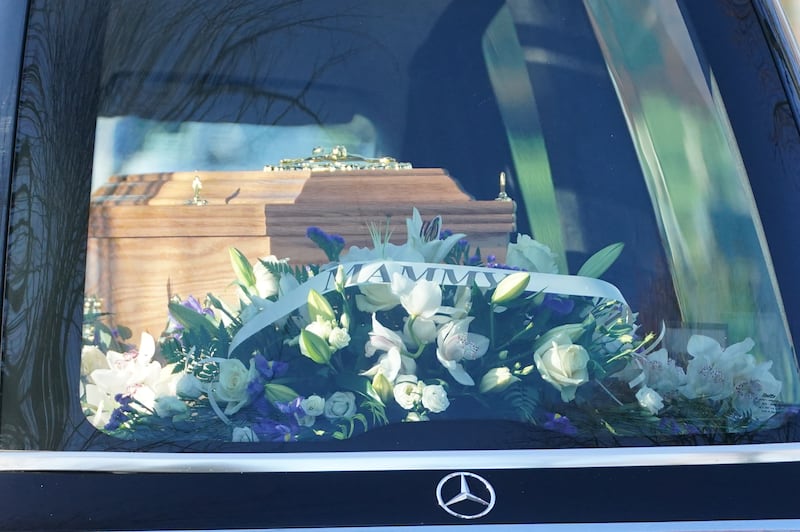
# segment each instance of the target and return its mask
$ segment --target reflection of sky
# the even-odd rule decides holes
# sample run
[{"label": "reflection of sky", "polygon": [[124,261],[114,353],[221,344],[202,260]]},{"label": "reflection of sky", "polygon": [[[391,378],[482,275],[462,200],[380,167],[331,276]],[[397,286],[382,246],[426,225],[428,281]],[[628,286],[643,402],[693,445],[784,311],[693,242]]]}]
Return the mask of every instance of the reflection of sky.
[{"label": "reflection of sky", "polygon": [[93,173],[93,190],[103,184],[110,175],[202,170],[259,170],[266,164],[277,164],[280,159],[309,157],[314,146],[329,148],[339,144],[347,146],[350,152],[369,157],[375,156],[377,134],[371,122],[357,114],[350,123],[331,126],[308,125],[296,126],[278,126],[224,123],[184,122],[163,122],[130,116],[120,117],[102,117],[98,118]]}]

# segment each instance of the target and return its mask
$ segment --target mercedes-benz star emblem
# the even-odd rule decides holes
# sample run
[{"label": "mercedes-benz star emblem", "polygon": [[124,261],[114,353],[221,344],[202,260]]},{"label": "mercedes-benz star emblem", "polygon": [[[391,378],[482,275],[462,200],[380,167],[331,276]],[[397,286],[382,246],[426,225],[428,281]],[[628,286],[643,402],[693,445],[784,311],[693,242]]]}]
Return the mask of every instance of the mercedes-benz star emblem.
[{"label": "mercedes-benz star emblem", "polygon": [[482,517],[489,513],[494,506],[496,498],[494,489],[489,482],[480,476],[469,472],[454,472],[441,479],[436,488],[436,494],[438,503],[445,511],[454,516],[464,519],[474,519]]}]

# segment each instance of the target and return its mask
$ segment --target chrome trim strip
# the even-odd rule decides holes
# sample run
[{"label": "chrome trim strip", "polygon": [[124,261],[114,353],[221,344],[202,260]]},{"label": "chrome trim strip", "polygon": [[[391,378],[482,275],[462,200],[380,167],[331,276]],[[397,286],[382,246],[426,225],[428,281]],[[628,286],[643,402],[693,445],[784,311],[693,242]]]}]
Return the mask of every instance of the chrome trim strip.
[{"label": "chrome trim strip", "polygon": [[[775,519],[777,520],[695,521],[612,523],[516,524],[470,525],[470,530],[484,531],[503,530],[514,531],[531,530],[538,531],[543,530],[559,532],[583,532],[587,530],[610,531],[633,531],[662,532],[673,531],[690,532],[735,531],[739,532],[752,531],[796,531],[800,529],[800,520]],[[381,532],[396,532],[412,530],[428,530],[438,532],[463,532],[465,525],[443,525],[437,526],[370,527],[369,530]],[[366,528],[349,527],[335,528],[336,532],[363,532]],[[309,532],[319,530],[331,530],[326,528],[293,528],[292,532]],[[279,529],[249,529],[261,532],[268,532]]]},{"label": "chrome trim strip", "polygon": [[573,468],[744,464],[790,462],[800,461],[800,444],[782,443],[721,446],[691,447],[516,450],[348,452],[334,453],[165,453],[81,451],[0,451],[0,471],[60,471],[197,473],[322,472],[362,472],[396,470],[452,470]]}]

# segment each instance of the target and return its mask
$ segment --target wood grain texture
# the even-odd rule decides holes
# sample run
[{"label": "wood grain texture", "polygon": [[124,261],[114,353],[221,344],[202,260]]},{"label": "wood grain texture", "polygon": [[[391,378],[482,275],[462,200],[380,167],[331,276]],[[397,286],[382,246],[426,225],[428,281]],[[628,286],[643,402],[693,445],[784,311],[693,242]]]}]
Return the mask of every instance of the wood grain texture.
[{"label": "wood grain texture", "polygon": [[[158,336],[166,324],[168,300],[174,296],[203,298],[209,291],[235,307],[237,299],[228,249],[236,246],[252,261],[272,254],[299,264],[328,262],[322,251],[305,236],[310,225],[344,237],[348,246],[370,246],[369,226],[389,227],[394,244],[406,242],[406,220],[416,205],[425,220],[441,214],[444,229],[467,235],[473,250],[479,246],[483,256],[495,255],[502,261],[510,233],[516,229],[513,202],[472,201],[441,168],[396,171],[314,172],[304,171],[186,172],[115,176],[93,194],[90,212],[86,284],[86,293],[103,298],[103,310],[114,314],[116,323],[129,326],[137,337],[144,330]],[[192,196],[192,182],[197,175],[202,179],[201,197],[209,202],[203,206],[185,204]]]}]

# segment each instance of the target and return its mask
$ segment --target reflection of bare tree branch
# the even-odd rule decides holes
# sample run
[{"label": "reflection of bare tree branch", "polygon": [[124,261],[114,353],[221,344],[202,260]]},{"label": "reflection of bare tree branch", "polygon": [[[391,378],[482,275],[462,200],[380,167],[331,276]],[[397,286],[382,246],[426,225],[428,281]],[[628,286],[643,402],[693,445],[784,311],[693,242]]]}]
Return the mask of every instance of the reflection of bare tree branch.
[{"label": "reflection of bare tree branch", "polygon": [[[333,15],[324,3],[289,1],[268,3],[239,0],[223,4],[194,2],[175,4],[148,1],[131,3],[120,2],[112,8],[106,51],[105,115],[132,114],[169,121],[198,120],[227,121],[246,121],[274,124],[287,119],[290,114],[297,113],[309,122],[322,123],[319,104],[309,104],[309,95],[319,88],[326,72],[353,54],[352,38],[336,37],[356,26],[352,21],[360,15],[346,6],[338,6]],[[297,55],[296,44],[302,41],[327,43],[316,48],[312,56]],[[164,85],[159,72],[175,73],[171,83]]]}]

